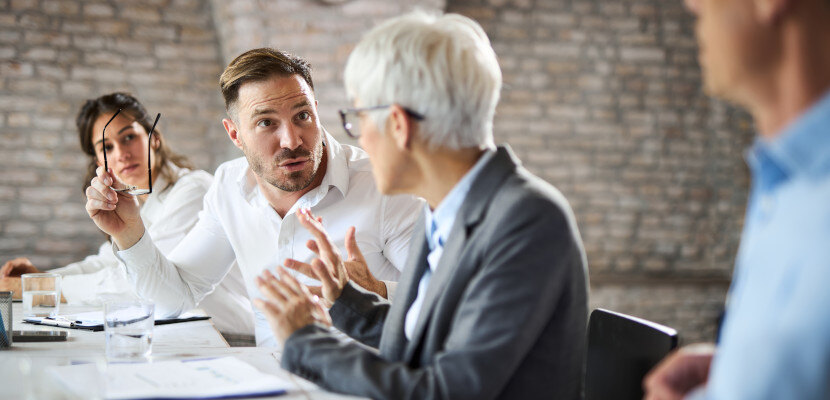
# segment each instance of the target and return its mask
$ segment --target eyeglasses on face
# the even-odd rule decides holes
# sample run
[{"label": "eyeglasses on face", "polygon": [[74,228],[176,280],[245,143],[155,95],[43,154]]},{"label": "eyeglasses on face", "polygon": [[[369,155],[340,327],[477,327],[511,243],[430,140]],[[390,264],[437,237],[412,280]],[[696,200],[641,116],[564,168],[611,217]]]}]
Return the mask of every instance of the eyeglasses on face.
[{"label": "eyeglasses on face", "polygon": [[[118,192],[125,192],[131,195],[143,195],[152,193],[152,173],[151,152],[152,148],[151,141],[152,135],[161,115],[162,114],[158,113],[152,126],[148,134],[148,152],[147,156],[148,164],[148,189],[140,189],[135,186],[128,185],[124,188],[112,189]],[[103,154],[105,171],[109,171],[108,167],[105,134],[107,126],[109,125],[122,110],[120,107],[117,111],[109,120],[105,125],[102,134],[102,144],[104,148],[102,152]]]},{"label": "eyeglasses on face", "polygon": [[[367,107],[342,109],[338,110],[344,129],[349,137],[356,139],[360,137],[360,133],[356,131],[353,121],[361,112],[372,111],[384,109],[392,106],[392,104],[387,105],[383,105]],[[425,119],[423,115],[403,106],[402,108],[409,116],[418,121]]]}]

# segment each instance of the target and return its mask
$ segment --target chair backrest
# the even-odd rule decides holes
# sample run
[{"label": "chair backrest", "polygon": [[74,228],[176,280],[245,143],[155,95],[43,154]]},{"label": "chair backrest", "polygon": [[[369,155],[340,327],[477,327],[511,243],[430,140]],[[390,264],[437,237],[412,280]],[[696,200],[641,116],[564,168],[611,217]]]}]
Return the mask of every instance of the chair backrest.
[{"label": "chair backrest", "polygon": [[588,330],[588,348],[585,383],[585,400],[606,400],[610,399],[621,400],[639,400],[643,399],[642,382],[645,375],[663,358],[678,345],[678,332],[671,328],[638,318],[602,309],[594,309],[590,316]]}]

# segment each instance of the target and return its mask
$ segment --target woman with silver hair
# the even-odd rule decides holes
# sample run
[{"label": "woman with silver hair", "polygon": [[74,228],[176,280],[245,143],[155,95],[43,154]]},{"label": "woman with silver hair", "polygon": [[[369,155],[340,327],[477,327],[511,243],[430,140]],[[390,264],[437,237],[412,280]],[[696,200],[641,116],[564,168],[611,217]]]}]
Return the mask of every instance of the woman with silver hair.
[{"label": "woman with silver hair", "polygon": [[[256,281],[264,298],[254,301],[267,317],[276,336],[283,344],[282,367],[330,390],[379,399],[577,399],[580,395],[584,358],[587,310],[587,262],[572,210],[560,192],[522,168],[508,146],[493,146],[493,118],[501,86],[501,73],[493,50],[482,28],[469,18],[452,14],[438,16],[416,13],[388,20],[368,33],[353,51],[346,66],[345,85],[356,108],[340,111],[347,134],[358,138],[369,155],[378,189],[385,194],[413,194],[427,200],[421,221],[415,225],[409,259],[392,302],[354,286],[321,220],[305,209],[299,222],[315,236],[312,247],[319,256],[300,269],[312,272],[322,283],[321,294],[332,305],[327,313],[305,287],[280,268],[280,280],[267,271]],[[332,325],[375,351],[332,335],[325,325]]]}]

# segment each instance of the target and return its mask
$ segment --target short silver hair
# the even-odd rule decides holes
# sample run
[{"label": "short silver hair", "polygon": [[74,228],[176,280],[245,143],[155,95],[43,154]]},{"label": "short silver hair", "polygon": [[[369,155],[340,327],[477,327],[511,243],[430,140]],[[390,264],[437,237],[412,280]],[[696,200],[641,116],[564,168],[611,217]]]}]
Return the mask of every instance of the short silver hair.
[{"label": "short silver hair", "polygon": [[[458,14],[429,14],[420,10],[387,20],[366,33],[350,55],[345,68],[344,78],[347,94],[351,100],[359,100],[362,106],[397,104],[423,115],[419,131],[422,139],[431,147],[443,147],[451,149],[493,147],[493,119],[502,84],[502,75],[495,53],[485,32],[477,22]],[[389,114],[388,110],[372,111],[370,115],[382,131]]]}]

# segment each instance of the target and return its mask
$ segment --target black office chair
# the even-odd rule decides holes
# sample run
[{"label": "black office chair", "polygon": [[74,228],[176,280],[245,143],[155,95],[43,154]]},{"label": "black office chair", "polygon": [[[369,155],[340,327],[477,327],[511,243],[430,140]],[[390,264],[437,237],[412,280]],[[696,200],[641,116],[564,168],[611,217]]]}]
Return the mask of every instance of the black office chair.
[{"label": "black office chair", "polygon": [[678,346],[678,335],[676,330],[642,319],[602,309],[596,309],[591,312],[588,329],[588,347],[585,386],[585,400],[639,400],[643,398],[642,382],[645,375],[672,350]]}]

